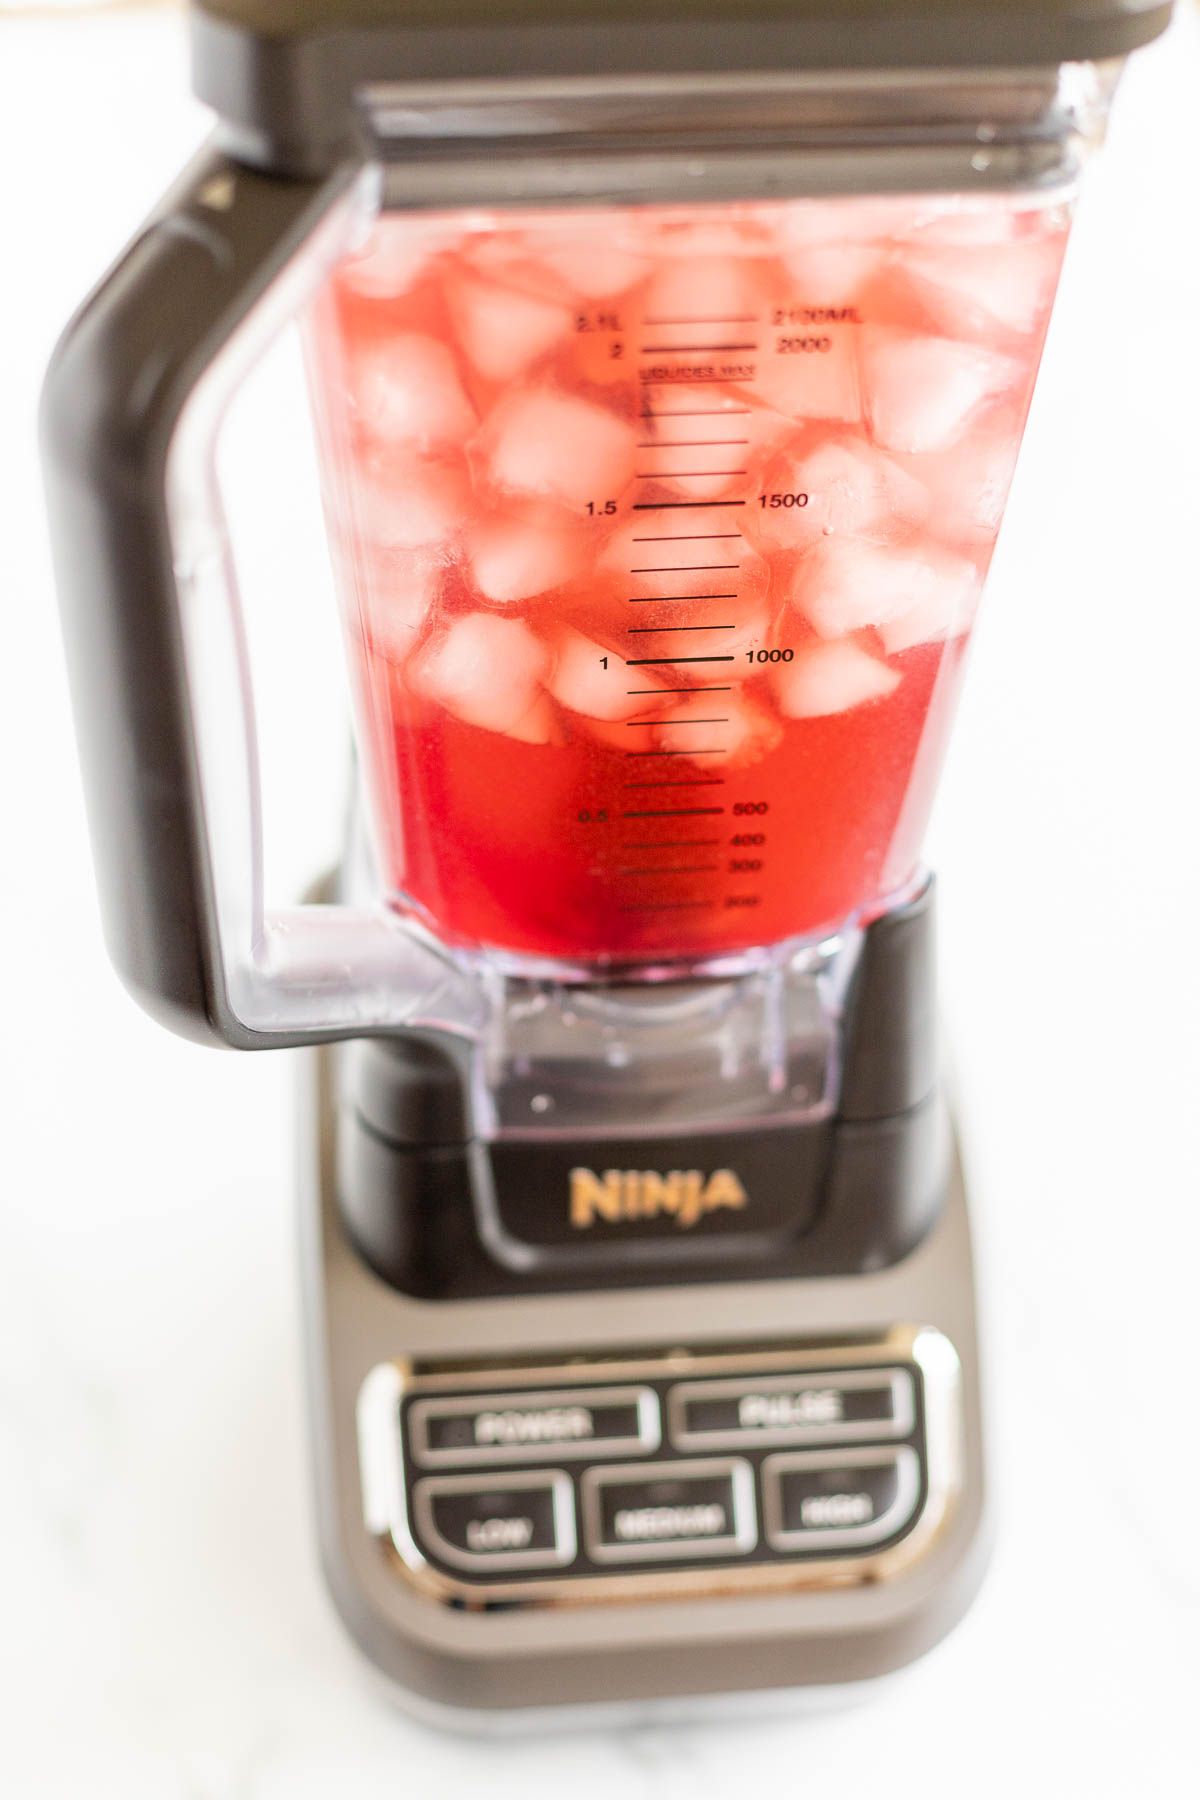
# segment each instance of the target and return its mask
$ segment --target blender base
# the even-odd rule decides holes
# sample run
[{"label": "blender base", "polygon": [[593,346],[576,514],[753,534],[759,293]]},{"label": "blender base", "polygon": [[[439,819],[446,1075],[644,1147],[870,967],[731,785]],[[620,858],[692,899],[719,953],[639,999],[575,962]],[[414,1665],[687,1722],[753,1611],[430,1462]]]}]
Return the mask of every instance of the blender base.
[{"label": "blender base", "polygon": [[[535,1728],[673,1715],[689,1696],[741,1696],[748,1707],[777,1705],[789,1690],[853,1694],[930,1649],[966,1612],[986,1565],[978,1363],[968,1215],[957,1155],[940,1217],[918,1247],[892,1267],[856,1275],[431,1302],[405,1297],[370,1270],[346,1237],[335,1200],[337,1117],[330,1050],[305,1052],[302,1251],[312,1442],[322,1560],[334,1601],[352,1638],[400,1699],[427,1720],[460,1729]],[[490,1439],[479,1449],[479,1410],[488,1405]],[[554,1442],[536,1442],[538,1423],[550,1416]],[[583,1442],[563,1443],[576,1417]]]}]

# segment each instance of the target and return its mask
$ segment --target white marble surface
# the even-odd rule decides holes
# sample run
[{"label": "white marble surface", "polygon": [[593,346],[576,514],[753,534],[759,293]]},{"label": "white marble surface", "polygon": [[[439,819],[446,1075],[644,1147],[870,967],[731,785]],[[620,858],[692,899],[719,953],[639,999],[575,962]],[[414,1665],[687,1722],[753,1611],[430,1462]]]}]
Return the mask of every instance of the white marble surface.
[{"label": "white marble surface", "polygon": [[[279,1800],[626,1795],[631,1800],[696,1800],[765,1791],[918,1795],[1177,1795],[1193,1791],[1200,1626],[1196,1348],[1200,866],[1195,798],[1199,740],[1200,253],[1195,226],[1200,39],[1194,17],[1132,71],[1081,215],[934,834],[944,887],[943,981],[986,1257],[999,1545],[984,1596],[952,1639],[864,1708],[819,1719],[655,1728],[493,1746],[447,1740],[404,1721],[377,1698],[335,1622],[316,1569],[304,1462],[285,1058],[218,1055],[170,1039],[137,1013],[106,968],[97,923],[32,454],[38,374],[60,323],[205,128],[186,101],[179,22],[168,13],[0,22],[0,157],[5,187],[0,420],[5,979],[3,1200],[0,1204],[0,1788],[16,1800]],[[313,861],[297,815],[283,835],[284,873],[299,880]]]}]

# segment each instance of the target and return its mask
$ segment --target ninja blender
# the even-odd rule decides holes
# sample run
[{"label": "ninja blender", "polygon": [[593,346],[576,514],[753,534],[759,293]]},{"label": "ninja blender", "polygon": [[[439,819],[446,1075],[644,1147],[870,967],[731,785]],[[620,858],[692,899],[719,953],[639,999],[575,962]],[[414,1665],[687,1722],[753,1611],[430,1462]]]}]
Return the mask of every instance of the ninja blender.
[{"label": "ninja blender", "polygon": [[[919,848],[1035,378],[1082,163],[1099,140],[1122,57],[1165,27],[1167,7],[1039,7],[774,4],[300,4],[205,0],[192,15],[197,90],[219,116],[215,136],[67,330],[48,378],[43,427],[59,586],[109,943],[138,1000],[176,1031],[245,1048],[304,1047],[303,1264],[319,1533],[331,1591],[354,1640],[412,1703],[446,1719],[848,1684],[889,1672],[939,1640],[969,1605],[986,1555],[978,1369],[968,1213],[936,1052],[932,883]],[[217,453],[228,405],[285,326],[302,336],[349,674],[357,771],[344,857],[301,906],[266,903],[254,675]]]}]

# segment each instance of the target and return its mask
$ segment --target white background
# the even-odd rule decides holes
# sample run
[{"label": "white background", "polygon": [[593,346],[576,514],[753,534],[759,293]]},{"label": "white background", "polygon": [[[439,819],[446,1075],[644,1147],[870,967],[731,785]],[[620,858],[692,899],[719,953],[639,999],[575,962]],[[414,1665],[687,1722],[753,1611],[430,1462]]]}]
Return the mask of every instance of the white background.
[{"label": "white background", "polygon": [[[33,452],[35,392],[56,331],[206,128],[186,89],[181,27],[172,14],[0,22],[0,162],[4,185],[0,352],[0,751],[3,773],[3,1192],[0,1204],[0,1787],[14,1796],[179,1800],[591,1795],[679,1800],[775,1791],[905,1795],[1173,1795],[1193,1792],[1200,1633],[1197,1088],[1200,1084],[1196,774],[1200,744],[1200,441],[1200,248],[1197,240],[1199,40],[1195,15],[1133,67],[1079,217],[1030,431],[982,622],[931,849],[942,876],[943,985],[984,1251],[999,1543],[983,1598],[950,1640],[866,1707],[820,1719],[636,1730],[493,1746],[448,1740],[405,1722],[372,1691],[333,1616],[316,1568],[305,1468],[294,1256],[288,1058],[223,1055],[173,1040],[136,1012],[107,968],[98,927]],[[300,805],[284,823],[283,867],[298,880],[318,863]]]}]

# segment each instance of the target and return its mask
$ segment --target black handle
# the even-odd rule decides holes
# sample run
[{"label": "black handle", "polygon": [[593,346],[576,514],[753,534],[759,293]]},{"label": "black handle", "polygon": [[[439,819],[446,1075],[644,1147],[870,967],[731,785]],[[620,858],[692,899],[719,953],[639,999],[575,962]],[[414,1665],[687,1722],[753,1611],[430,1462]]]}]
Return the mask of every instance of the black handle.
[{"label": "black handle", "polygon": [[353,161],[312,182],[263,176],[208,150],[196,159],[66,330],[52,359],[42,396],[42,447],[55,568],[105,930],[111,955],[124,982],[148,1011],[183,1035],[248,1048],[309,1040],[294,1033],[260,1033],[245,1027],[231,1009],[214,908],[213,876],[201,801],[166,499],[167,456],[182,409],[212,360],[360,170]]}]

